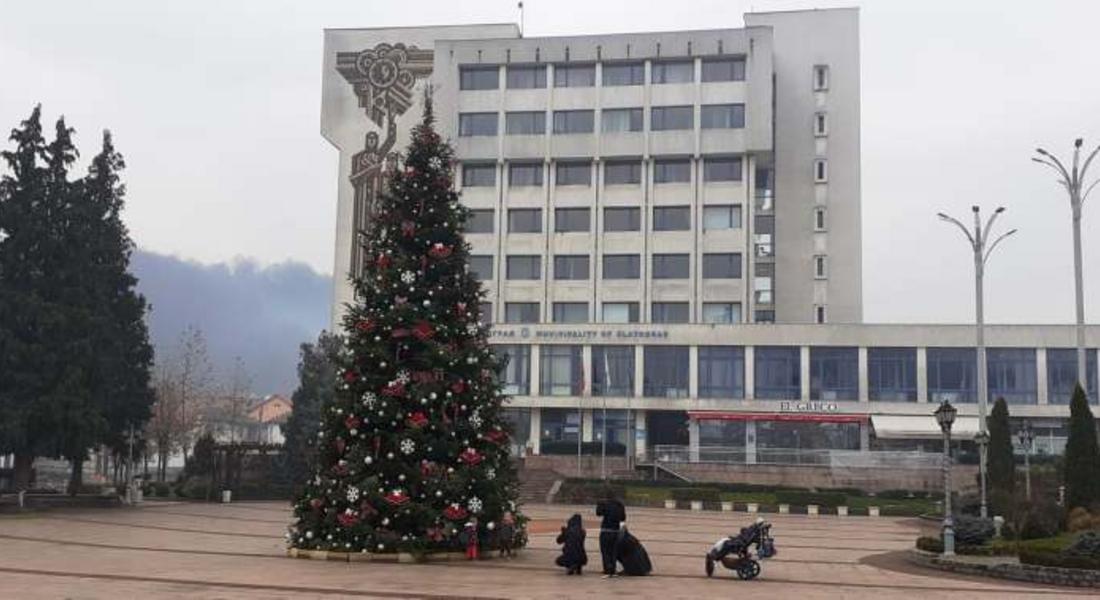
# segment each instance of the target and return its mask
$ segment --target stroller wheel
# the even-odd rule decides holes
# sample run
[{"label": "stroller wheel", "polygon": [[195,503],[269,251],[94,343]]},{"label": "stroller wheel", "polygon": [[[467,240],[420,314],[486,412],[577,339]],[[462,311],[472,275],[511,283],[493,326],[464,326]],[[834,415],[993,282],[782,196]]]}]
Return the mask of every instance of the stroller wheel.
[{"label": "stroller wheel", "polygon": [[748,558],[747,560],[743,561],[737,572],[738,577],[743,580],[750,580],[759,575],[761,568],[759,562]]},{"label": "stroller wheel", "polygon": [[715,562],[711,555],[707,554],[705,558],[705,570],[707,577],[712,577],[715,567]]}]

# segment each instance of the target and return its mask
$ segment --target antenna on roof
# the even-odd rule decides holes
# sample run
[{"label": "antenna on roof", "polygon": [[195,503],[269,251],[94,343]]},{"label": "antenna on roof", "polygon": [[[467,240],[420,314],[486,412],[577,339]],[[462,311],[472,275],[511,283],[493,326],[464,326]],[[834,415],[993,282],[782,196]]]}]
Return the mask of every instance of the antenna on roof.
[{"label": "antenna on roof", "polygon": [[520,37],[523,37],[524,27],[524,4],[522,1],[518,1],[517,7],[519,11],[520,19]]}]

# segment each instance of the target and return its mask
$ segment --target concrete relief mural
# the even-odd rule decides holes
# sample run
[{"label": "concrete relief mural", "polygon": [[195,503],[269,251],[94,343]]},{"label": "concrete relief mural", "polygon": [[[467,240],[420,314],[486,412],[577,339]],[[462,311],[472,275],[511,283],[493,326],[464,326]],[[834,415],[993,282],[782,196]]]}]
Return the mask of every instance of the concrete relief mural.
[{"label": "concrete relief mural", "polygon": [[386,163],[396,161],[396,153],[393,149],[397,139],[396,119],[412,106],[416,81],[431,75],[433,52],[402,44],[380,43],[372,49],[356,52],[337,53],[336,69],[352,87],[368,120],[382,130],[367,132],[365,139],[364,149],[353,156],[349,175],[354,191],[353,221],[357,238],[352,245],[351,272],[357,275],[361,270],[364,248],[368,243],[367,230],[371,221],[377,196],[384,184],[383,175]]}]

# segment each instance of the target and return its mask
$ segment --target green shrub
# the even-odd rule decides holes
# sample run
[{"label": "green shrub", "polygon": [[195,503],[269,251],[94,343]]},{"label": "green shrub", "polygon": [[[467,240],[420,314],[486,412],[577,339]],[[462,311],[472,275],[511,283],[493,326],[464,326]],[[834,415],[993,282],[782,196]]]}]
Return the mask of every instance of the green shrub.
[{"label": "green shrub", "polygon": [[1100,560],[1100,533],[1094,532],[1087,532],[1082,534],[1068,547],[1063,551],[1064,555],[1095,560]]},{"label": "green shrub", "polygon": [[954,520],[954,527],[956,543],[960,545],[977,546],[982,545],[992,539],[995,533],[994,525],[992,519],[982,519],[977,517],[961,516],[957,516]]},{"label": "green shrub", "polygon": [[815,505],[826,507],[833,507],[845,505],[848,497],[843,493],[829,492],[801,492],[781,491],[776,493],[776,501],[780,504],[786,504],[798,506]]},{"label": "green shrub", "polygon": [[558,501],[566,503],[585,504],[592,504],[605,499],[609,496],[622,500],[626,498],[626,485],[614,483],[606,483],[601,480],[590,481],[584,480],[566,480],[559,490]]},{"label": "green shrub", "polygon": [[943,553],[943,544],[940,538],[928,536],[922,536],[916,539],[916,547],[921,550],[934,553]]},{"label": "green shrub", "polygon": [[670,498],[679,501],[693,501],[714,502],[716,503],[721,501],[720,490],[713,488],[691,487],[680,487],[669,490]]},{"label": "green shrub", "polygon": [[1019,553],[1019,559],[1021,563],[1035,565],[1055,567],[1079,569],[1100,570],[1100,559],[1071,555],[1061,552],[1026,548],[1022,548]]}]

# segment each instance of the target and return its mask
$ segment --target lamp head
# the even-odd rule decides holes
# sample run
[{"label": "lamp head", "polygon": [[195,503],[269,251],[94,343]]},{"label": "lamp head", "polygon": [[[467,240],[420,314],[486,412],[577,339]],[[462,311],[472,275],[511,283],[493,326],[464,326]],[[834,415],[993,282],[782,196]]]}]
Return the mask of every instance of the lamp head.
[{"label": "lamp head", "polygon": [[976,205],[973,205],[971,208],[974,213],[978,213],[980,211],[980,207]]},{"label": "lamp head", "polygon": [[941,428],[945,432],[949,432],[956,418],[957,409],[948,402],[950,401],[944,400],[933,414]]},{"label": "lamp head", "polygon": [[1080,148],[1083,144],[1083,138],[1077,138],[1074,143],[1075,148]]}]

